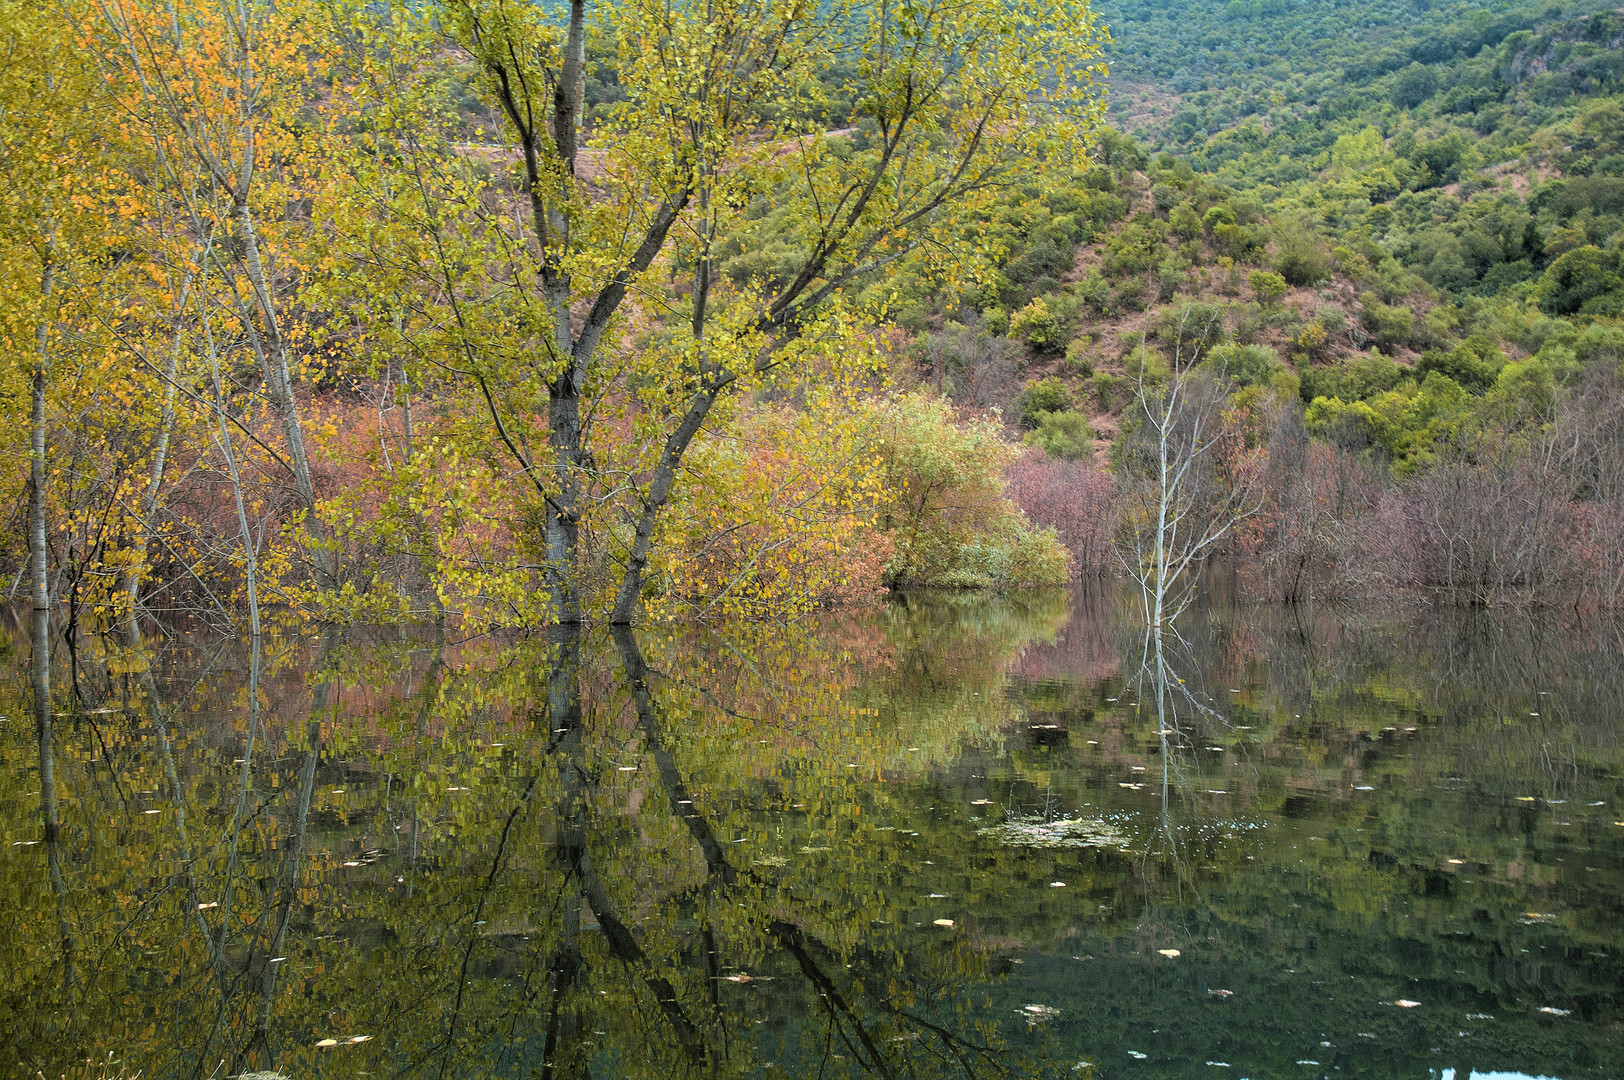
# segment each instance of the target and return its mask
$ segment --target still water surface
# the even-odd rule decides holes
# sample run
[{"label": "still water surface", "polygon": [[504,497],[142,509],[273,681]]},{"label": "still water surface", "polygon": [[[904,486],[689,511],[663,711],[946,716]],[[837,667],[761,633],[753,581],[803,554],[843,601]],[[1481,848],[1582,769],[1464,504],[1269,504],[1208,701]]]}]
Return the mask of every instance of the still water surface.
[{"label": "still water surface", "polygon": [[56,1076],[88,1055],[113,1056],[144,1077],[688,1077],[1624,1077],[1624,648],[1613,625],[1411,608],[1313,611],[1208,603],[1155,660],[1121,594],[920,599],[778,627],[650,629],[632,636],[450,642],[431,630],[267,638],[260,649],[182,629],[137,651],[88,640],[58,700],[52,747],[62,838],[42,843],[41,751],[29,716],[25,635],[9,630],[0,660],[0,1077]]}]

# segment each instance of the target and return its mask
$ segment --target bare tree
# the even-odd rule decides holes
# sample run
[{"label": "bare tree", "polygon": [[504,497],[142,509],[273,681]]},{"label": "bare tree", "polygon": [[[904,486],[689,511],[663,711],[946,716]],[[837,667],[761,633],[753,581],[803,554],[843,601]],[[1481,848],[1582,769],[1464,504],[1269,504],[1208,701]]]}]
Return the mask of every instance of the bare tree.
[{"label": "bare tree", "polygon": [[1147,373],[1150,357],[1142,336],[1134,428],[1126,434],[1122,464],[1123,514],[1117,545],[1119,560],[1140,587],[1146,625],[1159,632],[1185,610],[1194,597],[1195,573],[1237,523],[1257,510],[1263,488],[1256,453],[1249,451],[1227,415],[1230,408],[1227,371],[1204,366],[1204,343],[1215,339],[1216,326],[1199,325],[1223,318],[1217,308],[1188,308],[1169,329],[1173,354],[1166,377],[1158,380]]}]

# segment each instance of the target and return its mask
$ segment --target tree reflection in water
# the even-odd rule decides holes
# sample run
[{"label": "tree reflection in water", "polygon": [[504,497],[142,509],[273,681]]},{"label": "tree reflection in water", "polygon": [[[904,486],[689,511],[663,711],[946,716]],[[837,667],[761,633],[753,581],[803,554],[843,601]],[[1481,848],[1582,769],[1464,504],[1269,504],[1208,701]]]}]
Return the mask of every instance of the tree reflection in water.
[{"label": "tree reflection in water", "polygon": [[[767,1062],[793,1074],[908,1076],[1031,1074],[1036,1065],[1009,1046],[974,991],[988,977],[986,948],[911,915],[920,898],[881,828],[889,777],[946,762],[965,739],[989,739],[1004,721],[997,691],[1009,656],[1065,616],[1063,602],[1006,603],[962,626],[899,609],[847,621],[838,639],[783,627],[657,635],[652,656],[632,633],[556,628],[544,642],[453,645],[326,634],[314,648],[286,639],[248,649],[248,671],[172,653],[160,672],[132,638],[97,655],[82,681],[90,711],[117,718],[120,734],[104,752],[77,745],[78,771],[64,780],[69,922],[95,953],[76,983],[62,981],[67,953],[51,959],[36,928],[10,935],[4,1038],[21,1060],[49,1070],[106,1047],[155,1076],[390,1071],[414,1075],[719,1076],[755,1073]],[[16,900],[6,921],[19,930],[43,902],[10,873]],[[865,686],[873,671],[902,674],[909,686]]]},{"label": "tree reflection in water", "polygon": [[[85,639],[55,683],[54,736],[43,744],[14,719],[31,715],[21,630],[6,639],[15,676],[0,687],[0,1059],[51,1075],[109,1049],[148,1077],[301,1076],[527,1077],[1087,1075],[1084,1060],[1147,1076],[1184,1076],[1226,1061],[1241,1075],[1295,1070],[1299,1058],[1372,1075],[1497,1068],[1570,1078],[1618,1074],[1618,891],[1624,872],[1620,650],[1610,628],[1415,610],[1330,612],[1207,604],[1157,649],[1121,597],[923,598],[792,627],[652,628],[633,634],[560,628],[544,639],[448,641],[442,628],[221,643],[187,635]],[[42,748],[56,768],[58,888],[42,835]]]}]

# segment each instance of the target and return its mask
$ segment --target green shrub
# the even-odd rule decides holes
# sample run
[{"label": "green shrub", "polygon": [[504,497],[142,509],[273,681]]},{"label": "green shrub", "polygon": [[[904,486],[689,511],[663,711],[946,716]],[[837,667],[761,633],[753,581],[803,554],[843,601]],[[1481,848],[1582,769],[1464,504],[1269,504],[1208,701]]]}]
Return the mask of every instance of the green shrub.
[{"label": "green shrub", "polygon": [[1265,306],[1272,306],[1280,301],[1287,289],[1286,279],[1278,273],[1262,270],[1256,270],[1249,273],[1248,281],[1259,303]]},{"label": "green shrub", "polygon": [[883,437],[880,441],[883,500],[877,522],[894,547],[884,573],[886,584],[959,588],[976,588],[1063,583],[1067,576],[1067,556],[1053,530],[1035,528],[1004,493],[1003,473],[1017,454],[993,421],[961,421],[945,399],[911,393],[875,406],[874,426]]},{"label": "green shrub", "polygon": [[1066,308],[1073,307],[1075,302],[1068,304],[1058,298],[1039,296],[1009,317],[1009,335],[1023,340],[1039,351],[1053,353],[1063,352],[1070,335],[1070,321]]},{"label": "green shrub", "polygon": [[1087,456],[1091,452],[1093,436],[1085,414],[1074,410],[1067,409],[1058,411],[1038,413],[1036,428],[1025,436],[1024,443],[1038,447],[1054,457],[1073,460]]},{"label": "green shrub", "polygon": [[1390,306],[1379,301],[1373,293],[1361,294],[1362,309],[1360,317],[1362,324],[1380,346],[1390,349],[1398,345],[1410,343],[1414,332],[1414,316],[1411,308],[1407,306]]},{"label": "green shrub", "polygon": [[1171,350],[1185,363],[1199,357],[1224,340],[1226,333],[1225,313],[1222,305],[1196,302],[1165,309],[1159,313],[1155,331],[1158,341]]},{"label": "green shrub", "polygon": [[1229,382],[1241,388],[1269,384],[1277,373],[1283,372],[1285,368],[1274,349],[1261,345],[1245,345],[1226,344],[1216,346],[1209,353],[1204,365],[1216,375],[1221,372]]},{"label": "green shrub", "polygon": [[1041,414],[1058,412],[1071,408],[1070,396],[1065,384],[1057,377],[1047,377],[1035,381],[1028,385],[1018,399],[1018,408],[1022,423],[1029,428],[1037,428]]}]

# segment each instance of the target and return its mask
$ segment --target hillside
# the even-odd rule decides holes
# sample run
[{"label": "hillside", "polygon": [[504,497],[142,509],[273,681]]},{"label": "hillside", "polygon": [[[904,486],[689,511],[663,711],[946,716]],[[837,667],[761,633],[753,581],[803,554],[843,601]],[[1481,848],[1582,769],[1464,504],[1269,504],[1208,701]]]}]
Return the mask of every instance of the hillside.
[{"label": "hillside", "polygon": [[[1624,13],[1492,5],[1481,9],[1382,6],[1358,11],[1332,3],[1253,7],[1234,4],[1107,5],[1113,33],[1112,115],[1133,133],[1106,132],[1090,167],[1030,187],[989,213],[982,227],[1002,245],[999,272],[982,288],[948,295],[921,289],[896,317],[919,335],[915,351],[922,378],[970,406],[998,406],[1055,454],[1101,456],[1118,433],[1140,367],[1152,373],[1178,350],[1214,348],[1241,386],[1265,385],[1301,396],[1312,430],[1409,473],[1506,395],[1495,388],[1514,381],[1521,397],[1545,398],[1624,346],[1620,229],[1624,222]],[[1245,61],[1269,40],[1268,65]]]}]

